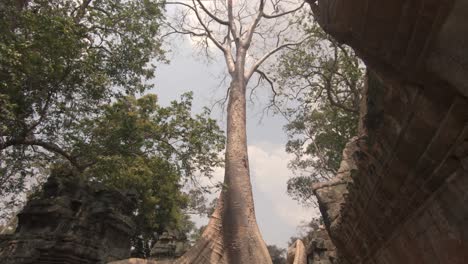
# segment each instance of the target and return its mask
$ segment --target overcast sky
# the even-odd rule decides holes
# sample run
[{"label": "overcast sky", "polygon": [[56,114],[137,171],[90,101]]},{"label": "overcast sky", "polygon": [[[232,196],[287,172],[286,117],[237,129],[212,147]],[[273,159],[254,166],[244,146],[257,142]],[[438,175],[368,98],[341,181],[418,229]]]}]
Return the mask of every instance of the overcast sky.
[{"label": "overcast sky", "polygon": [[[290,198],[286,193],[286,182],[292,175],[291,171],[286,167],[290,157],[285,151],[286,136],[283,129],[285,121],[282,117],[262,114],[268,100],[268,89],[257,91],[255,103],[248,104],[248,120],[247,128],[249,157],[252,180],[256,214],[258,223],[263,236],[267,244],[274,244],[286,248],[288,239],[297,233],[297,226],[303,221],[310,221],[316,214],[316,210],[303,208]],[[226,92],[226,84],[219,87],[223,76],[225,66],[222,61],[214,61],[208,65],[194,50],[188,41],[179,40],[170,48],[174,50],[169,55],[170,65],[159,64],[154,82],[156,86],[151,92],[158,94],[161,103],[165,105],[172,100],[178,99],[181,94],[188,91],[194,91],[194,111],[198,112],[206,106],[211,108],[216,101],[223,98]],[[218,120],[221,127],[225,130],[225,116],[220,107],[214,107],[212,116]],[[220,182],[223,178],[223,170],[217,170],[216,177]],[[198,225],[206,224],[208,219],[195,219]],[[222,54],[215,50],[213,54],[221,58]]]}]

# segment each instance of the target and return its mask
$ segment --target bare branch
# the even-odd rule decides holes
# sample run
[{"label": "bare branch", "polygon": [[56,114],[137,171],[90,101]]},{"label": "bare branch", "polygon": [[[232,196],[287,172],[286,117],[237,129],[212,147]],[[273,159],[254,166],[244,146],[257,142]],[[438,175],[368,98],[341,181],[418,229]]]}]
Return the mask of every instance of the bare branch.
[{"label": "bare branch", "polygon": [[229,21],[221,20],[223,19],[219,18],[212,13],[203,5],[201,0],[197,0],[201,8],[207,15],[220,24],[223,25],[229,26]]},{"label": "bare branch", "polygon": [[193,6],[180,2],[166,2],[166,4],[180,5],[184,6],[188,8],[194,12],[196,16],[198,21],[203,28],[206,33],[206,37],[210,39],[215,45],[218,48],[222,51],[225,52],[227,51],[225,47],[213,36],[212,32],[205,23],[202,18],[196,5],[195,0],[192,0]]},{"label": "bare branch", "polygon": [[[253,35],[254,32],[259,22],[263,16],[264,9],[265,5],[265,0],[260,0],[260,2],[257,15],[256,16],[256,17],[249,27],[246,33],[246,37],[241,41],[242,46],[247,47],[250,45]],[[233,0],[229,0],[231,1]]]},{"label": "bare branch", "polygon": [[254,64],[247,72],[245,76],[245,79],[248,81],[255,71],[257,71],[258,67],[266,60],[271,56],[282,49],[287,47],[296,46],[301,44],[307,39],[304,39],[299,42],[291,43],[286,43],[275,48],[271,50],[267,53]]},{"label": "bare branch", "polygon": [[271,103],[265,108],[263,112],[268,111],[268,109],[273,108],[279,113],[289,122],[289,118],[285,112],[280,108],[276,102],[276,99],[279,95],[275,88],[274,83],[268,76],[266,73],[258,69],[254,72],[260,75],[259,79],[259,83],[262,79],[263,80],[267,81],[272,92],[272,94]]},{"label": "bare branch", "polygon": [[302,9],[305,4],[305,2],[304,1],[301,5],[294,9],[281,13],[277,14],[273,14],[269,15],[263,13],[262,16],[267,19],[272,19],[284,16],[295,12],[301,9]]},{"label": "bare branch", "polygon": [[164,34],[160,37],[162,39],[168,36],[175,34],[188,35],[196,37],[207,37],[207,34],[204,32],[196,32],[192,30],[186,29],[184,29],[180,30],[176,28],[168,23],[164,24],[171,29],[173,30]]},{"label": "bare branch", "polygon": [[237,28],[234,20],[233,13],[233,9],[232,0],[228,0],[228,16],[229,28],[229,32],[231,33],[236,44],[236,47],[238,47],[239,43],[239,36],[237,32]]}]

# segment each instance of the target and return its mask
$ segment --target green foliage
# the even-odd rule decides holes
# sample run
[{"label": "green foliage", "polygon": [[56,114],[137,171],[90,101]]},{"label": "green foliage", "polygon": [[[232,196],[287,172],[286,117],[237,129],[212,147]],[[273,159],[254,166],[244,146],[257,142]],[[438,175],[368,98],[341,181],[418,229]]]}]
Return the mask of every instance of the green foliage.
[{"label": "green foliage", "polygon": [[2,178],[2,188],[7,185],[13,189],[17,187],[18,178],[24,178],[37,172],[30,168],[43,167],[52,159],[65,158],[74,163],[74,156],[65,155],[64,148],[71,148],[65,138],[76,133],[84,118],[97,115],[101,105],[125,94],[132,94],[146,90],[149,86],[145,83],[145,79],[152,77],[155,69],[149,64],[152,59],[162,59],[164,54],[155,38],[158,33],[161,16],[160,6],[156,1],[118,0],[90,1],[58,0],[4,0],[0,5],[0,97],[0,142]]},{"label": "green foliage", "polygon": [[286,104],[292,102],[295,106],[284,110],[290,122],[284,127],[289,137],[286,147],[286,152],[294,154],[294,158],[289,165],[297,175],[288,181],[288,193],[295,199],[306,205],[310,205],[313,200],[310,186],[314,182],[328,180],[334,175],[339,167],[343,148],[350,138],[357,134],[358,114],[362,88],[364,81],[364,66],[350,48],[339,44],[322,31],[316,22],[306,20],[302,25],[308,34],[308,39],[304,44],[284,54],[279,61],[276,73],[276,79],[282,88],[279,93],[280,103]]},{"label": "green foliage", "polygon": [[349,139],[357,134],[357,126],[358,120],[357,115],[329,105],[324,105],[311,110],[307,108],[299,108],[294,117],[285,127],[288,134],[288,141],[286,145],[286,152],[294,154],[294,158],[288,165],[299,174],[288,180],[287,190],[290,195],[297,200],[307,205],[312,201],[312,194],[311,184],[318,181],[326,180],[335,175],[339,167],[342,156],[342,152]]},{"label": "green foliage", "polygon": [[192,117],[190,113],[191,109],[191,94],[185,94],[179,102],[173,101],[169,107],[162,107],[158,105],[156,96],[150,94],[137,99],[131,96],[125,97],[112,104],[104,106],[103,115],[86,121],[79,134],[66,140],[75,143],[73,149],[80,158],[78,162],[90,164],[83,174],[91,179],[107,183],[120,189],[133,190],[137,192],[139,204],[136,217],[139,227],[143,233],[149,234],[156,231],[162,232],[164,228],[178,228],[183,220],[181,209],[188,205],[187,196],[180,192],[182,180],[193,176],[196,171],[209,176],[213,167],[220,166],[223,161],[217,156],[224,148],[224,136],[214,120],[210,119],[208,111]]},{"label": "green foliage", "polygon": [[164,53],[157,38],[162,18],[160,2],[155,0],[104,0],[100,1],[50,0],[5,0],[0,3],[0,100],[0,196],[13,198],[12,194],[22,192],[25,181],[40,175],[48,175],[52,167],[71,167],[74,173],[90,181],[98,181],[122,189],[134,190],[138,201],[135,219],[139,230],[133,242],[142,244],[141,251],[146,253],[153,234],[168,228],[185,230],[191,226],[183,211],[188,204],[188,196],[180,191],[186,180],[193,178],[198,174],[210,176],[213,168],[222,164],[218,155],[224,148],[224,135],[214,120],[210,119],[208,109],[197,115],[191,115],[192,94],[186,94],[179,100],[164,108],[158,104],[156,95],[137,96],[152,86],[146,83],[155,74],[154,60],[164,60]]},{"label": "green foliage", "polygon": [[105,170],[112,167],[114,162],[113,158],[122,156],[134,158],[143,155],[160,157],[173,165],[176,173],[187,178],[193,177],[195,172],[199,172],[210,177],[213,167],[221,166],[221,160],[218,156],[219,152],[224,149],[224,138],[223,133],[215,121],[209,117],[210,113],[206,108],[203,113],[192,116],[191,111],[192,93],[187,93],[182,96],[180,101],[173,101],[169,107],[162,107],[158,105],[156,95],[150,94],[137,99],[132,96],[124,97],[112,104],[103,106],[102,115],[97,117],[84,120],[79,133],[66,137],[67,141],[72,143],[74,154],[79,157],[78,162],[87,166],[91,166],[90,170]]},{"label": "green foliage", "polygon": [[288,246],[290,246],[296,242],[296,240],[301,239],[304,244],[305,245],[309,245],[311,241],[314,236],[314,233],[321,228],[325,228],[322,226],[324,225],[322,216],[318,217],[320,218],[314,218],[309,222],[303,222],[297,227],[298,231],[297,235],[290,237],[289,241],[288,242]]},{"label": "green foliage", "polygon": [[204,225],[197,228],[195,227],[190,235],[189,239],[192,245],[201,238],[201,236],[206,228],[207,226],[208,225]]}]

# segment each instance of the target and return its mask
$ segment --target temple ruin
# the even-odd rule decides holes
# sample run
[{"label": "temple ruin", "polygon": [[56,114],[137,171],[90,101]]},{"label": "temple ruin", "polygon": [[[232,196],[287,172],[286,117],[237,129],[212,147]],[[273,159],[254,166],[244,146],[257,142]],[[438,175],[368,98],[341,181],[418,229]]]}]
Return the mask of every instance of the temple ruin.
[{"label": "temple ruin", "polygon": [[[468,0],[384,0],[380,1],[358,0],[307,0],[322,28],[339,41],[352,47],[368,66],[367,83],[362,102],[359,134],[349,142],[343,153],[343,158],[339,172],[330,182],[316,184],[312,187],[317,197],[326,228],[318,231],[308,246],[298,241],[290,251],[289,263],[338,264],[386,264],[407,263],[468,264]],[[18,217],[18,227],[15,234],[0,236],[0,258],[2,263],[103,263],[130,257],[130,237],[134,228],[129,216],[132,212],[131,199],[122,193],[106,189],[98,184],[85,186],[75,180],[51,177],[38,198],[30,200]],[[173,257],[166,249],[175,250],[175,245],[167,243],[156,248],[153,253]],[[155,263],[136,259],[114,263]]]},{"label": "temple ruin", "polygon": [[134,203],[131,195],[127,195],[97,183],[83,183],[78,178],[60,174],[51,176],[44,186],[42,191],[30,200],[18,215],[18,226],[14,234],[0,236],[0,259],[2,264],[24,264],[29,263],[42,264],[65,263],[70,264],[105,263],[111,261],[130,257],[130,237],[134,232],[135,226],[130,217],[133,211]]},{"label": "temple ruin", "polygon": [[336,178],[327,183],[316,184],[313,188],[317,196],[327,229],[338,251],[339,258],[336,263],[437,263],[444,264],[467,263],[468,257],[468,72],[468,2],[460,0],[450,1],[414,0],[372,1],[360,0],[310,1],[314,13],[322,27],[338,40],[353,47],[369,68],[367,86],[362,104],[359,135],[350,142],[345,150],[340,170]]}]

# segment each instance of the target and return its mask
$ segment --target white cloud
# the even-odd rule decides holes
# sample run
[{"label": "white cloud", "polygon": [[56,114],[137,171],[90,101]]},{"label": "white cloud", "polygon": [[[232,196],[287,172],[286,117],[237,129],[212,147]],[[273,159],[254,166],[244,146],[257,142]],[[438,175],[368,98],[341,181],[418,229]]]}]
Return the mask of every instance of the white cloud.
[{"label": "white cloud", "polygon": [[313,209],[303,207],[289,197],[286,192],[287,180],[292,176],[292,172],[287,168],[287,163],[292,157],[284,151],[284,146],[279,144],[263,143],[249,146],[249,158],[256,205],[257,220],[265,240],[270,244],[276,244],[285,248],[288,239],[296,233],[296,228],[302,221],[309,221],[316,215],[317,211]]}]

